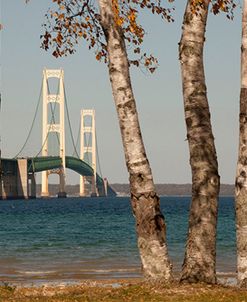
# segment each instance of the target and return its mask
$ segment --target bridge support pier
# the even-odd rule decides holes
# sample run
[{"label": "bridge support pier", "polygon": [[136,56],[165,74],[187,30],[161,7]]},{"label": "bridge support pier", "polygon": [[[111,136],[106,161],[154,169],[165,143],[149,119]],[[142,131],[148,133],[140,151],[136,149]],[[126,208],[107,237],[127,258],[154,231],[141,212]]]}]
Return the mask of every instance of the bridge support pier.
[{"label": "bridge support pier", "polygon": [[30,174],[28,172],[28,163],[27,159],[21,158],[23,159],[11,160],[5,160],[7,159],[2,160],[1,179],[0,186],[1,184],[0,193],[0,199],[27,199],[36,197],[36,188],[35,177],[34,173]]},{"label": "bridge support pier", "polygon": [[60,181],[59,190],[58,195],[57,193],[58,198],[66,198],[67,196],[66,192],[65,191],[65,175],[63,170],[62,168],[59,172],[59,177]]},{"label": "bridge support pier", "polygon": [[34,199],[32,198],[36,198],[36,184],[35,173],[32,173],[28,175],[29,181],[29,198]]},{"label": "bridge support pier", "polygon": [[86,196],[85,188],[85,184],[86,180],[85,176],[80,176],[80,194],[78,194],[82,197]]},{"label": "bridge support pier", "polygon": [[97,197],[98,195],[97,189],[96,186],[95,176],[93,175],[91,178],[91,197]]},{"label": "bridge support pier", "polygon": [[28,178],[27,159],[18,159],[17,162],[18,169],[17,172],[17,194],[18,198],[22,198],[27,199],[29,198],[29,191]]},{"label": "bridge support pier", "polygon": [[17,198],[17,169],[18,171],[17,161],[11,160],[7,160],[1,159],[1,199],[12,199]]},{"label": "bridge support pier", "polygon": [[104,185],[104,192],[105,196],[108,196],[108,182],[107,178],[105,178],[103,179]]},{"label": "bridge support pier", "polygon": [[42,174],[41,190],[41,197],[49,197],[48,182],[48,171],[43,171]]}]

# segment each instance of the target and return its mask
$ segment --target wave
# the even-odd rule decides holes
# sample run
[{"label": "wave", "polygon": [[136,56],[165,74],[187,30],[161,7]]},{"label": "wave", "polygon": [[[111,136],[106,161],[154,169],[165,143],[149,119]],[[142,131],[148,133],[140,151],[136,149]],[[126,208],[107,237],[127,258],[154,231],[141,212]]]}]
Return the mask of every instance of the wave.
[{"label": "wave", "polygon": [[141,270],[137,268],[127,268],[125,269],[117,268],[115,269],[81,269],[78,271],[83,272],[87,272],[102,273],[119,272],[138,272]]},{"label": "wave", "polygon": [[217,271],[216,274],[222,276],[235,276],[238,274],[236,272],[230,271],[229,272]]},{"label": "wave", "polygon": [[42,275],[53,274],[57,272],[55,271],[18,271],[16,272],[20,274],[33,275]]}]

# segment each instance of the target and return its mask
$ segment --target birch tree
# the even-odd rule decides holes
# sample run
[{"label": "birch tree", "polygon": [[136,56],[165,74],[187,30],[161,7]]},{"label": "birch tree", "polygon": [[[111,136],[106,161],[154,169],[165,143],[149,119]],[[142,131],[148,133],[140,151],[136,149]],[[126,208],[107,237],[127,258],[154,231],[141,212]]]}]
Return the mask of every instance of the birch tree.
[{"label": "birch tree", "polygon": [[242,25],[242,35],[241,58],[241,85],[240,102],[239,125],[239,148],[238,157],[236,178],[235,189],[235,197],[236,219],[237,243],[237,274],[238,282],[239,286],[247,288],[247,145],[246,147],[247,141],[247,0],[243,0]]},{"label": "birch tree", "polygon": [[[136,219],[136,228],[138,244],[144,275],[149,278],[170,281],[172,277],[171,265],[168,255],[166,240],[166,232],[164,216],[161,212],[159,198],[156,193],[151,170],[143,143],[136,105],[130,78],[129,69],[130,64],[138,65],[143,64],[152,72],[154,71],[156,60],[152,55],[148,56],[142,52],[140,47],[144,36],[144,31],[141,25],[137,23],[137,12],[136,5],[140,8],[147,8],[160,15],[165,19],[170,20],[170,11],[160,6],[160,2],[145,0],[132,2],[118,2],[118,0],[99,0],[99,13],[94,5],[88,1],[75,0],[71,1],[61,0],[53,0],[59,6],[56,11],[49,10],[47,17],[42,47],[47,50],[50,46],[54,48],[53,55],[57,57],[73,53],[75,44],[78,43],[78,38],[83,38],[89,42],[89,48],[96,48],[96,59],[105,61],[108,65],[109,76],[111,84],[113,97],[119,121],[126,163],[129,174],[132,210]],[[132,44],[137,59],[128,59],[125,42]]]},{"label": "birch tree", "polygon": [[216,234],[217,208],[220,178],[218,174],[218,166],[213,134],[211,125],[209,107],[208,103],[203,62],[203,49],[205,38],[205,32],[208,12],[209,0],[201,1],[197,5],[194,0],[189,0],[184,14],[184,18],[182,30],[182,35],[179,47],[179,56],[181,65],[185,118],[187,130],[187,137],[189,145],[191,172],[192,170],[192,197],[189,220],[189,228],[184,261],[182,269],[181,281],[196,282],[200,281],[210,283],[216,283],[215,265],[216,249]]},{"label": "birch tree", "polygon": [[192,175],[192,196],[189,220],[189,228],[187,237],[186,248],[181,277],[181,281],[196,282],[216,283],[216,234],[218,203],[218,198],[220,182],[220,177],[218,173],[218,164],[211,123],[204,70],[203,53],[208,12],[210,1],[212,5],[212,13],[217,14],[221,11],[225,12],[228,18],[232,19],[235,5],[232,0],[188,0],[184,15],[182,31],[182,35],[179,47],[179,55],[182,74],[182,79],[185,117]]}]

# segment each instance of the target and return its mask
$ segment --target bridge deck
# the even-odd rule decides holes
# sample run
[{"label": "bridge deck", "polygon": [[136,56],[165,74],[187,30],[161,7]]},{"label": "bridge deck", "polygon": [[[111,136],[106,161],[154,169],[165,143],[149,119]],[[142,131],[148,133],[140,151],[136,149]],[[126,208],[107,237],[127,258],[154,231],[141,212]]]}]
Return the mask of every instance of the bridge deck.
[{"label": "bridge deck", "polygon": [[[41,172],[46,170],[59,169],[62,165],[62,158],[58,156],[49,156],[47,157],[41,157],[27,158],[28,168],[29,173]],[[66,156],[65,160],[66,162],[66,167],[74,171],[83,176],[93,176],[94,174],[92,167],[85,162],[80,159],[70,156]],[[12,167],[14,165],[9,165],[8,163],[16,162],[15,166],[17,167],[17,159],[5,159],[1,159],[2,163],[2,171],[3,173],[7,172],[8,167]],[[97,187],[103,187],[104,183],[103,179],[96,173],[96,181]],[[116,196],[115,192],[108,184],[108,196]],[[17,173],[14,170],[13,173]]]}]

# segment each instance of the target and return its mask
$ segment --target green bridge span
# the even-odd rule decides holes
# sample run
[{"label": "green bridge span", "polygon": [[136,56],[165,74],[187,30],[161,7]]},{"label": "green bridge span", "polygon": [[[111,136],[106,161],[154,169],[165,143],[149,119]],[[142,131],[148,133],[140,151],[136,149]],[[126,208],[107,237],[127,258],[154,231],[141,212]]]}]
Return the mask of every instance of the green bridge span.
[{"label": "green bridge span", "polygon": [[[62,158],[57,156],[49,156],[47,157],[42,157],[28,158],[28,172],[41,172],[47,170],[55,169],[61,167],[62,165]],[[66,167],[75,171],[79,174],[83,176],[93,176],[93,170],[90,165],[89,165],[85,162],[77,158],[70,156],[66,156],[65,160],[66,162]],[[103,179],[99,179],[100,182]]]},{"label": "green bridge span", "polygon": [[[58,156],[49,156],[47,157],[41,157],[27,158],[28,173],[33,173],[60,168],[62,165],[62,158]],[[80,159],[70,156],[66,156],[65,159],[66,164],[66,168],[70,169],[76,172],[82,176],[93,176],[94,174],[92,167],[85,162]],[[1,170],[2,175],[9,174],[13,175],[17,173],[17,159],[11,159],[1,158]],[[103,179],[96,173],[96,185],[99,189],[103,189],[104,185]],[[108,184],[107,191],[108,196],[116,196],[116,193]]]},{"label": "green bridge span", "polygon": [[[47,170],[55,169],[61,167],[62,163],[62,158],[57,156],[50,156],[48,157],[42,157],[28,158],[28,172],[39,172]],[[65,158],[66,168],[70,169],[74,171],[83,176],[93,176],[94,174],[92,167],[85,162],[75,157],[70,156],[66,156]],[[98,188],[104,186],[104,182],[102,178],[97,174],[96,175],[96,184]],[[116,195],[115,191],[108,185],[107,192],[108,190],[108,195]]]}]

